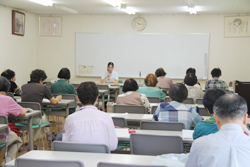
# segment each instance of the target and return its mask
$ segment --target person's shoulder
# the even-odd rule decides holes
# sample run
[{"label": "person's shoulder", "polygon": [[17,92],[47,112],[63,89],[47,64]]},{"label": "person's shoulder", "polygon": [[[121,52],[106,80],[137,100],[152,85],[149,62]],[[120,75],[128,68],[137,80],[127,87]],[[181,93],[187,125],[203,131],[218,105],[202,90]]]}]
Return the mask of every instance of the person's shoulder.
[{"label": "person's shoulder", "polygon": [[214,138],[215,134],[209,134],[198,138],[193,141],[193,144],[197,147],[202,147],[206,145],[208,145],[212,142],[212,138]]},{"label": "person's shoulder", "polygon": [[1,102],[2,100],[9,101],[14,101],[10,96],[2,95],[0,95]]},{"label": "person's shoulder", "polygon": [[119,72],[113,71],[113,73],[117,75],[118,73]]}]

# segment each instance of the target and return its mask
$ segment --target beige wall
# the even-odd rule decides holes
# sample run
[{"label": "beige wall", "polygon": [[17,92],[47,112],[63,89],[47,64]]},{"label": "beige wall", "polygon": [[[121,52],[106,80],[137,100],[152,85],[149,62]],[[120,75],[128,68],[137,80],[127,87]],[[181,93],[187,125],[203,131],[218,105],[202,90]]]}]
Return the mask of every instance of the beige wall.
[{"label": "beige wall", "polygon": [[37,67],[37,53],[38,31],[38,15],[31,14],[26,12],[26,19],[25,36],[23,37],[12,35],[12,9],[7,7],[0,6],[0,74],[4,70],[9,68],[15,71],[17,80],[16,81],[19,87],[28,81],[30,72]]},{"label": "beige wall", "polygon": [[[237,79],[237,80],[248,81],[250,80],[250,68],[249,64],[250,50],[250,38],[224,38],[224,15],[187,15],[189,16],[181,15],[176,16],[169,15],[165,16],[143,16],[147,22],[147,27],[142,33],[210,33],[209,66],[209,72],[215,67],[220,67],[222,70],[222,75],[221,79],[227,82]],[[83,81],[92,80],[99,83],[99,78],[85,78],[75,77],[75,38],[76,32],[95,33],[136,33],[131,26],[132,21],[136,16],[111,16],[95,15],[97,16],[81,15],[75,16],[67,15],[63,17],[63,36],[58,38],[42,37],[38,37],[38,67],[45,69],[50,78],[55,79],[60,68],[67,67],[71,70],[72,74],[71,83],[78,83]],[[205,81],[200,81],[203,86],[204,86]],[[174,82],[180,82],[180,80],[174,80]],[[156,63],[161,60],[157,60],[153,63]],[[138,62],[139,64],[143,62]]]}]

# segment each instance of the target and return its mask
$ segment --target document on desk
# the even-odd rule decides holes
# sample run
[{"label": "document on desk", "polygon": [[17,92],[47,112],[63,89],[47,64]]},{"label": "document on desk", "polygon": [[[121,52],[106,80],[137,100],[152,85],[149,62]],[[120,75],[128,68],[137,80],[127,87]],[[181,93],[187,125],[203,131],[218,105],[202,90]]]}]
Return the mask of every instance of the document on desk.
[{"label": "document on desk", "polygon": [[118,138],[129,138],[130,137],[129,133],[128,128],[115,128],[116,134]]},{"label": "document on desk", "polygon": [[112,117],[123,117],[128,116],[128,115],[127,111],[126,113],[121,114],[117,114],[115,113],[109,115]]},{"label": "document on desk", "polygon": [[193,136],[194,130],[182,130],[182,137],[186,139],[193,139]]},{"label": "document on desk", "polygon": [[43,102],[49,102],[51,101],[47,99],[43,99],[42,103]]},{"label": "document on desk", "polygon": [[142,118],[143,119],[152,120],[153,116],[148,114],[144,114]]}]

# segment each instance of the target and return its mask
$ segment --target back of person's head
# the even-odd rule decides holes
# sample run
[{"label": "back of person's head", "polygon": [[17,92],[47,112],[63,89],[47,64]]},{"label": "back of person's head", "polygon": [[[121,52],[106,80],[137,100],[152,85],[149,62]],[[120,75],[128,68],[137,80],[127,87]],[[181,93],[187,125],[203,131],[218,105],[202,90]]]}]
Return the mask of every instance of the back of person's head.
[{"label": "back of person's head", "polygon": [[14,76],[15,78],[15,72],[9,69],[6,70],[1,73],[1,76],[3,76],[7,78],[9,80],[11,80]]},{"label": "back of person's head", "polygon": [[83,105],[94,105],[95,102],[98,96],[98,89],[97,85],[93,82],[83,82],[78,86],[77,91],[77,95],[79,99]]},{"label": "back of person's head", "polygon": [[67,68],[63,68],[59,71],[58,76],[58,78],[66,79],[69,80],[71,76],[70,74],[70,70]]},{"label": "back of person's head", "polygon": [[159,77],[167,75],[166,74],[166,73],[163,68],[158,68],[155,72],[156,77]]},{"label": "back of person's head", "polygon": [[42,70],[38,69],[34,70],[33,70],[30,75],[30,82],[40,83],[38,82],[43,81],[47,78],[47,77],[46,73]]},{"label": "back of person's head", "polygon": [[208,109],[210,114],[211,114],[215,113],[213,111],[214,102],[215,103],[217,99],[226,94],[225,93],[225,92],[219,89],[210,89],[206,91],[203,97],[203,103],[204,107]]},{"label": "back of person's head", "polygon": [[5,92],[6,94],[9,90],[10,88],[10,83],[7,78],[6,78],[2,76],[0,78],[0,92]]},{"label": "back of person's head", "polygon": [[195,68],[188,68],[186,72],[187,75],[189,73],[196,74],[196,72]]},{"label": "back of person's head", "polygon": [[244,118],[244,117],[247,113],[247,104],[245,100],[245,99],[238,95],[234,94],[226,94],[222,96],[215,102],[214,107],[213,109],[215,114],[219,117],[220,120],[240,120]]},{"label": "back of person's head", "polygon": [[192,73],[189,73],[185,76],[184,83],[189,86],[195,86],[193,85],[197,84],[197,79],[196,75]]},{"label": "back of person's head", "polygon": [[222,75],[221,72],[220,68],[214,68],[211,72],[212,77],[220,77]]},{"label": "back of person's head", "polygon": [[134,79],[130,78],[131,79],[127,79],[124,84],[123,86],[123,90],[121,90],[125,93],[129,91],[137,91],[138,89],[138,84],[137,83]]},{"label": "back of person's head", "polygon": [[172,85],[169,91],[169,97],[173,100],[171,101],[176,101],[181,103],[185,100],[187,99],[188,95],[188,91],[185,85],[181,83],[177,83],[177,84]]},{"label": "back of person's head", "polygon": [[148,74],[144,81],[145,81],[146,86],[156,87],[155,86],[157,85],[158,81],[156,75],[152,74]]}]

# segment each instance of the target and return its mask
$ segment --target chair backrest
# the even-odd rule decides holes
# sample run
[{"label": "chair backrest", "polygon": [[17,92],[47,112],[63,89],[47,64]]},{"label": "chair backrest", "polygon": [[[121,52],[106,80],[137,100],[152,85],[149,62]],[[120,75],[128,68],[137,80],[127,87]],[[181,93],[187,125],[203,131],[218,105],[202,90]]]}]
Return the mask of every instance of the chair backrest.
[{"label": "chair backrest", "polygon": [[79,152],[85,152],[102,153],[110,153],[110,150],[108,146],[104,144],[96,144],[78,143],[70,142],[54,141],[52,144],[52,150],[55,151],[62,151]]},{"label": "chair backrest", "polygon": [[165,96],[164,102],[170,102],[170,97],[168,95],[166,98]]},{"label": "chair backrest", "polygon": [[112,117],[113,121],[115,126],[123,127],[127,127],[127,122],[125,118],[117,117]]},{"label": "chair backrest", "polygon": [[6,95],[7,96],[14,98],[14,94],[11,92],[7,92]]},{"label": "chair backrest", "polygon": [[149,130],[157,130],[174,131],[182,131],[182,129],[185,129],[185,124],[184,124],[180,122],[167,122],[151,121],[141,121],[140,124],[140,129]]},{"label": "chair backrest", "polygon": [[130,146],[131,154],[144,155],[158,155],[170,153],[183,153],[184,150],[183,145],[183,141],[181,137],[177,136],[154,135],[142,134],[137,134],[135,133],[130,135]]},{"label": "chair backrest", "polygon": [[160,103],[161,101],[159,97],[148,97],[147,95],[147,98],[150,104],[151,103]]},{"label": "chair backrest", "polygon": [[[61,97],[62,95],[62,99],[73,100],[74,100],[74,103],[70,103],[68,108],[76,108],[77,106],[77,99],[76,95],[72,94],[62,94]],[[58,96],[58,94],[53,94],[54,97]]]},{"label": "chair backrest", "polygon": [[77,89],[80,84],[72,84],[75,90]]},{"label": "chair backrest", "polygon": [[125,112],[130,113],[145,114],[147,113],[147,110],[145,106],[141,105],[140,106],[138,105],[124,105],[117,104],[113,105],[114,114],[115,113],[127,113]]},{"label": "chair backrest", "polygon": [[194,99],[192,98],[188,98],[182,102],[184,103],[182,104],[194,104]]},{"label": "chair backrest", "polygon": [[151,114],[154,114],[158,106],[152,106],[151,109]]},{"label": "chair backrest", "polygon": [[165,93],[168,97],[169,93],[169,89],[171,88],[160,88],[164,91],[162,92]]},{"label": "chair backrest", "polygon": [[51,82],[45,82],[45,86],[46,85],[49,90],[52,84]]},{"label": "chair backrest", "polygon": [[203,104],[203,99],[196,99],[195,104]]},{"label": "chair backrest", "polygon": [[99,162],[97,166],[98,167],[165,167],[167,166],[163,166],[161,165],[162,166],[156,165],[140,165],[126,164],[112,163],[103,162]]},{"label": "chair backrest", "polygon": [[[8,118],[4,115],[0,115],[0,124],[5,124],[6,125],[7,124],[8,126]],[[9,128],[5,128],[1,130],[0,131],[0,135],[7,134],[9,134]]]},{"label": "chair backrest", "polygon": [[106,95],[109,95],[110,93],[109,85],[101,84],[96,85],[98,86],[98,90],[105,90],[108,92],[104,94]]},{"label": "chair backrest", "polygon": [[202,116],[210,116],[210,115],[206,109],[204,108],[199,108],[199,115]]},{"label": "chair backrest", "polygon": [[81,161],[75,160],[47,160],[37,159],[33,159],[17,158],[15,161],[15,166],[18,167],[58,167],[84,167],[84,165]]},{"label": "chair backrest", "polygon": [[37,102],[18,102],[18,104],[24,108],[30,108],[34,110],[41,110],[41,107],[39,103]]}]

